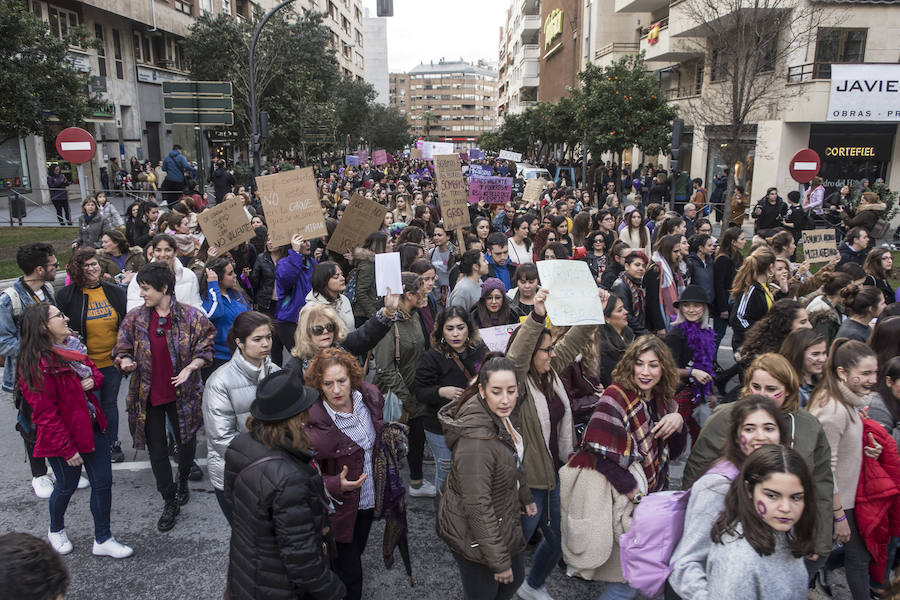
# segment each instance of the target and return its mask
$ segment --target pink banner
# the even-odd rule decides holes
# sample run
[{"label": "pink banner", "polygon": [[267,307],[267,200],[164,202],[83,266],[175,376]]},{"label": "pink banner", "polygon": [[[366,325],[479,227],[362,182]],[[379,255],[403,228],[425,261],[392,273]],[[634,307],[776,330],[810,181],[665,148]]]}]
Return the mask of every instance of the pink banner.
[{"label": "pink banner", "polygon": [[375,165],[379,165],[386,164],[388,160],[386,151],[382,149],[383,150],[375,150],[372,155],[373,161]]},{"label": "pink banner", "polygon": [[494,177],[472,176],[469,182],[469,192],[468,199],[470,203],[476,203],[482,201],[488,204],[505,204],[510,201],[513,182],[512,178],[508,177]]}]

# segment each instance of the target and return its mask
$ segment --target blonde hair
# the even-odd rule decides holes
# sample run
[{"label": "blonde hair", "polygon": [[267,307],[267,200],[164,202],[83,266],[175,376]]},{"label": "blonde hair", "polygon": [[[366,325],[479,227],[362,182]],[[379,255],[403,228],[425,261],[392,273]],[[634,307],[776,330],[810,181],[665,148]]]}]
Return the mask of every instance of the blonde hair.
[{"label": "blonde hair", "polygon": [[783,413],[794,413],[800,408],[799,401],[799,394],[800,380],[797,373],[787,358],[779,354],[773,353],[765,353],[755,359],[745,373],[745,383],[741,393],[741,398],[755,394],[750,387],[750,381],[754,372],[758,370],[764,371],[783,385],[786,392],[784,400],[780,408]]},{"label": "blonde hair", "polygon": [[339,344],[346,338],[348,331],[335,310],[328,305],[316,303],[307,303],[300,312],[294,339],[294,347],[291,351],[291,355],[300,359],[309,360],[317,355],[320,349],[312,339],[311,328],[317,321],[331,321],[335,326],[333,346]]},{"label": "blonde hair", "polygon": [[731,291],[732,297],[738,298],[748,291],[757,281],[759,276],[767,271],[769,267],[775,263],[776,258],[773,250],[766,246],[756,249],[745,259],[735,276]]}]

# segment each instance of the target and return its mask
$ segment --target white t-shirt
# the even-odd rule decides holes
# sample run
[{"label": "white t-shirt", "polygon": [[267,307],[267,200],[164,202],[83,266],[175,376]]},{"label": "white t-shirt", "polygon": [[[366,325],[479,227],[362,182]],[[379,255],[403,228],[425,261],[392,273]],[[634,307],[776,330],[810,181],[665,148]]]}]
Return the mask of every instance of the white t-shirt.
[{"label": "white t-shirt", "polygon": [[508,245],[509,259],[516,264],[533,263],[533,256],[524,243],[520,244],[515,243],[514,238],[510,237],[508,240]]}]

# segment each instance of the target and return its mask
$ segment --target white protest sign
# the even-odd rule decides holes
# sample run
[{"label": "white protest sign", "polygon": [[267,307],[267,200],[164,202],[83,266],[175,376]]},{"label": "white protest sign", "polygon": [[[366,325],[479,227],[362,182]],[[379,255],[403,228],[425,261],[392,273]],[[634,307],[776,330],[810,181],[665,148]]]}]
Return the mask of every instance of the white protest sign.
[{"label": "white protest sign", "polygon": [[387,288],[390,288],[392,294],[401,294],[403,289],[402,282],[400,256],[399,252],[393,252],[391,253],[383,253],[375,255],[375,266],[376,294],[381,297],[387,296]]},{"label": "white protest sign", "polygon": [[599,297],[597,285],[589,270],[587,263],[579,260],[543,260],[536,263],[542,289],[546,289],[550,292],[546,302],[548,317],[555,326],[568,326],[605,323],[602,303]]},{"label": "white protest sign", "polygon": [[479,334],[482,340],[490,351],[505,352],[510,338],[513,332],[519,327],[519,322],[514,324],[504,325],[493,327],[479,329]]},{"label": "white protest sign", "polygon": [[499,154],[499,159],[504,160],[510,160],[516,162],[522,162],[522,154],[506,150],[502,150]]},{"label": "white protest sign", "polygon": [[431,142],[427,141],[423,143],[422,152],[422,158],[429,160],[433,160],[434,156],[454,153],[454,144],[451,142]]}]

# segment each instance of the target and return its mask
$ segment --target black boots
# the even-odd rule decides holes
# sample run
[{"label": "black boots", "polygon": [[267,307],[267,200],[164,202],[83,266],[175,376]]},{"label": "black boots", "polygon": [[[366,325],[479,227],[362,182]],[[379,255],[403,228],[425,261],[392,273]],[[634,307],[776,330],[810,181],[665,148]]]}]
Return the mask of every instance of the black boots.
[{"label": "black boots", "polygon": [[178,505],[181,506],[185,505],[190,499],[190,492],[188,484],[188,478],[179,478],[179,481],[176,494],[176,500]]},{"label": "black boots", "polygon": [[162,494],[165,502],[162,514],[158,521],[157,525],[158,531],[165,532],[170,530],[175,526],[176,518],[180,511],[180,506],[177,499],[177,488],[174,483]]}]

